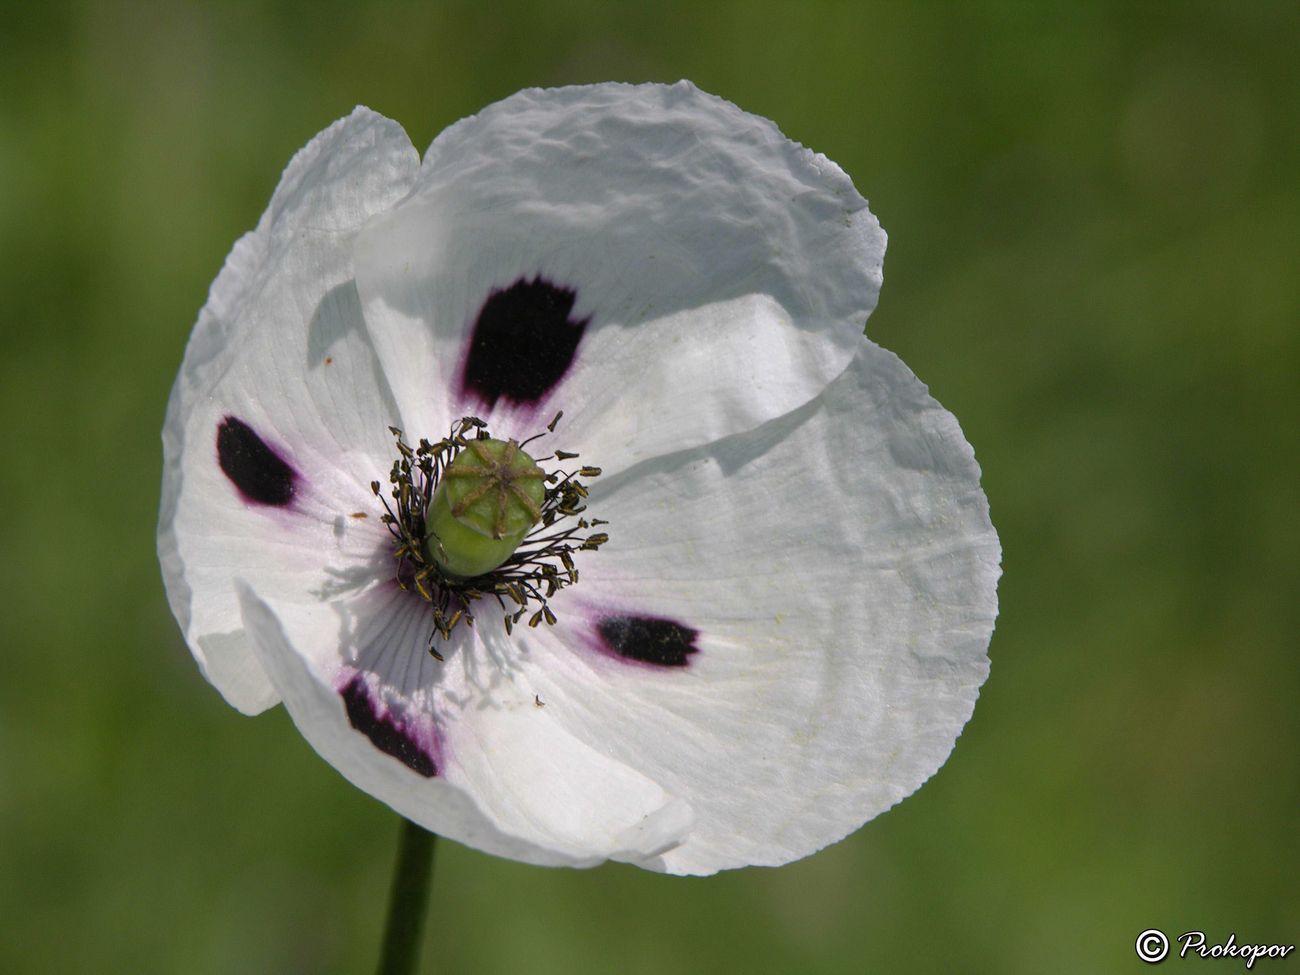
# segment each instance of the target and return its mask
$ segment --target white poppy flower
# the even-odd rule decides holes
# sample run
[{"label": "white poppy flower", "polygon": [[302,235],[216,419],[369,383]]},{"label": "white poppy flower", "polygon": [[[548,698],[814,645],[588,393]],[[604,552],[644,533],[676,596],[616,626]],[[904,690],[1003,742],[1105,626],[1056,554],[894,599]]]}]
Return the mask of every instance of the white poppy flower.
[{"label": "white poppy flower", "polygon": [[[168,406],[159,550],[171,606],[205,675],[236,708],[251,715],[282,701],[311,745],[352,782],[427,829],[491,853],[539,864],[590,865],[610,858],[686,875],[795,860],[838,840],[917,789],[947,758],[986,677],[1000,553],[973,455],[957,424],[898,359],[862,337],[880,286],[885,233],[837,165],[785,139],[771,123],[684,84],[526,90],[446,129],[421,160],[399,125],[362,107],[324,131],[293,159],[257,228],[237,242],[197,322]],[[608,521],[601,549],[567,554],[581,577],[549,598],[541,625],[508,627],[495,594],[453,599],[476,619],[450,628],[394,558],[394,535],[370,483],[384,480],[398,455],[391,427],[435,442],[467,415],[483,418],[493,437],[572,451],[602,470],[579,517]]]}]

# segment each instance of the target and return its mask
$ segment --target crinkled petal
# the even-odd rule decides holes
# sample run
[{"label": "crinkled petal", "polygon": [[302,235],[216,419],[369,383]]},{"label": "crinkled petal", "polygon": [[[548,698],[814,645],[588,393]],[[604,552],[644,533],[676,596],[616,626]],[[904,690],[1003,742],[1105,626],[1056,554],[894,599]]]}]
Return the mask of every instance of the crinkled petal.
[{"label": "crinkled petal", "polygon": [[773,124],[682,82],[673,86],[611,84],[521,92],[443,131],[427,153],[416,193],[360,235],[357,253],[358,284],[374,342],[408,427],[433,436],[466,412],[485,417],[498,435],[522,438],[537,432],[559,408],[565,410],[564,435],[606,470],[750,429],[809,401],[848,365],[879,292],[885,235],[846,175],[834,163],[786,139]]},{"label": "crinkled petal", "polygon": [[554,599],[559,624],[526,636],[541,698],[571,731],[647,775],[695,809],[695,824],[684,843],[642,864],[676,873],[704,874],[736,866],[787,863],[836,841],[917,789],[944,762],[969,716],[988,670],[987,649],[995,616],[1000,554],[974,457],[955,420],[895,356],[868,343],[843,376],[809,406],[745,435],[652,461],[593,486],[590,510],[610,520],[611,542],[581,560],[581,582]]},{"label": "crinkled petal", "polygon": [[363,324],[352,269],[352,243],[361,225],[408,193],[418,168],[418,157],[399,125],[360,107],[313,139],[290,163],[258,227],[235,245],[200,314],[169,402],[164,430],[164,469],[158,547],[171,606],[205,675],[238,709],[253,714],[277,702],[276,695],[248,645],[233,584],[236,575],[256,581],[262,592],[300,592],[322,585],[333,562],[346,565],[378,543],[383,531],[350,516],[358,511],[375,514],[365,482],[384,476],[390,450],[385,427],[398,417]]},{"label": "crinkled petal", "polygon": [[499,623],[458,628],[451,643],[441,646],[445,661],[436,661],[427,651],[431,622],[427,606],[414,594],[386,585],[331,604],[282,603],[273,606],[244,586],[244,620],[261,661],[299,729],[318,752],[353,783],[432,831],[491,853],[539,864],[585,866],[611,858],[641,860],[678,844],[691,823],[691,809],[631,765],[610,758],[603,749],[573,736],[538,698],[526,662],[499,656],[514,654],[508,641],[499,640],[492,653],[479,641],[481,629],[504,636]]},{"label": "crinkled petal", "polygon": [[[784,138],[772,124],[685,84],[527,90],[443,132],[421,166],[400,127],[363,109],[328,129],[293,160],[257,230],[237,243],[197,324],[168,408],[159,550],[172,607],[205,674],[237,708],[254,713],[281,698],[309,742],[355,784],[432,830],[490,852],[540,864],[588,865],[612,858],[680,874],[790,861],[835,841],[914,790],[945,761],[986,677],[1000,555],[973,455],[954,420],[897,359],[860,338],[879,289],[885,236],[842,170]],[[592,491],[591,512],[612,522],[608,546],[581,556],[582,583],[555,595],[558,625],[506,634],[487,599],[474,607],[479,619],[429,655],[430,607],[394,581],[393,546],[368,488],[392,463],[388,424],[434,439],[462,414],[485,416],[497,436],[525,439],[564,409],[563,444],[606,471]]]}]

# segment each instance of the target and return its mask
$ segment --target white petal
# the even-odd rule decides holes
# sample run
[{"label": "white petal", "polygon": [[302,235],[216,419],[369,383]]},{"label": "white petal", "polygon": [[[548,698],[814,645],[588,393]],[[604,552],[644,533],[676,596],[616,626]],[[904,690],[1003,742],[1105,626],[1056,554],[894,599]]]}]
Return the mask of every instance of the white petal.
[{"label": "white petal", "polygon": [[[995,616],[1000,553],[972,452],[954,419],[895,356],[867,343],[848,371],[811,405],[748,434],[652,462],[593,486],[590,511],[611,521],[609,543],[580,561],[581,582],[552,601],[561,622],[531,639],[535,672],[547,677],[539,692],[570,730],[646,774],[692,805],[697,819],[685,843],[644,865],[679,873],[707,873],[742,865],[787,863],[834,842],[914,791],[944,762],[969,716],[988,668],[987,648]],[[685,667],[660,667],[619,659],[604,646],[596,626],[609,615],[667,618],[699,632]]]},{"label": "white petal", "polygon": [[482,629],[504,635],[486,619],[474,629],[458,627],[451,645],[441,645],[446,661],[436,662],[426,650],[431,617],[416,595],[387,586],[332,604],[277,604],[274,608],[243,586],[244,619],[262,663],[298,727],[315,749],[353,783],[434,832],[495,854],[540,864],[584,866],[612,858],[641,860],[678,843],[691,822],[690,809],[639,772],[572,736],[536,697],[526,661],[514,660],[508,667],[498,653],[515,654],[506,640],[489,654],[477,636]]},{"label": "white petal", "polygon": [[[612,84],[522,92],[448,128],[430,146],[415,194],[361,235],[357,252],[358,283],[372,335],[406,422],[423,435],[440,435],[450,420],[469,412],[492,420],[494,433],[522,438],[538,431],[558,408],[566,410],[565,442],[607,469],[751,428],[810,400],[848,364],[879,292],[885,237],[863,199],[836,164],[785,139],[773,124],[682,82],[670,86]],[[550,296],[574,301],[543,326],[514,314],[526,334],[514,347],[541,341],[493,392],[494,408],[465,381],[471,335],[490,294],[539,281],[551,284]],[[571,361],[552,336],[577,334],[566,321],[587,322]]]},{"label": "white petal", "polygon": [[[418,167],[418,157],[399,125],[361,108],[318,135],[289,165],[256,230],[239,240],[215,283],[193,333],[169,403],[164,433],[164,475],[158,546],[171,606],[204,673],[235,707],[253,714],[275,703],[276,695],[248,646],[233,585],[236,574],[255,580],[263,591],[302,591],[325,584],[333,553],[347,553],[346,565],[379,543],[382,529],[349,517],[358,510],[377,516],[365,482],[383,476],[389,463],[386,427],[397,415],[364,328],[352,272],[351,246],[360,225],[407,194]],[[263,478],[277,503],[251,501],[218,462],[218,434],[229,417],[245,445],[262,444],[296,475],[286,482],[281,468]]]}]

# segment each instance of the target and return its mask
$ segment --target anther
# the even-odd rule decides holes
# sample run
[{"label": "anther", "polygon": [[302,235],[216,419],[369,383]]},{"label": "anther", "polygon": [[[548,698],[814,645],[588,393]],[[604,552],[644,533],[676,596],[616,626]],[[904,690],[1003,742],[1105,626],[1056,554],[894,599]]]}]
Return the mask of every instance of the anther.
[{"label": "anther", "polygon": [[[542,471],[523,448],[544,433],[519,442],[493,440],[483,419],[466,416],[435,444],[422,438],[413,449],[402,440],[401,432],[392,427],[399,456],[389,472],[391,506],[376,480],[370,486],[385,508],[381,520],[393,537],[397,587],[412,590],[433,606],[429,653],[443,660],[434,643],[449,640],[456,625],[474,625],[473,605],[485,596],[494,599],[502,611],[506,633],[526,618],[530,627],[555,624],[558,618],[546,603],[561,589],[579,581],[571,552],[596,549],[609,538],[604,533],[586,534],[586,530],[605,521],[576,518],[576,526],[563,527],[563,519],[583,511],[587,490],[576,478],[600,476],[600,468],[584,466],[575,473]],[[565,460],[579,456],[574,452],[554,451],[554,459]],[[552,434],[560,418],[558,413],[546,429]]]}]

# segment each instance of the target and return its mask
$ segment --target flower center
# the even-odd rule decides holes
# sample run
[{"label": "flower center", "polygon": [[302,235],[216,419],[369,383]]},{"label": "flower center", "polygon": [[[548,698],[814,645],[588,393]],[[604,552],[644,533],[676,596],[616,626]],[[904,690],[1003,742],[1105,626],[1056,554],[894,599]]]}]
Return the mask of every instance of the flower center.
[{"label": "flower center", "polygon": [[445,468],[427,513],[425,553],[451,579],[469,579],[497,568],[517,549],[530,529],[541,519],[545,498],[544,473],[514,440],[475,439]]},{"label": "flower center", "polygon": [[[475,601],[492,597],[502,610],[507,632],[536,604],[528,621],[530,626],[557,621],[547,602],[557,591],[579,581],[572,552],[596,549],[609,538],[604,532],[581,534],[605,521],[580,517],[588,491],[579,479],[600,476],[600,468],[584,466],[572,471],[546,471],[522,448],[554,430],[562,414],[558,414],[545,431],[521,443],[491,438],[482,419],[464,417],[436,444],[422,438],[414,449],[403,441],[401,431],[392,427],[399,455],[390,472],[392,505],[382,496],[378,480],[370,485],[386,510],[382,520],[395,540],[396,580],[401,589],[413,589],[434,608],[429,650],[442,660],[434,642],[439,635],[445,640],[459,622],[473,625]],[[539,461],[575,459],[579,454],[558,450]]]}]

